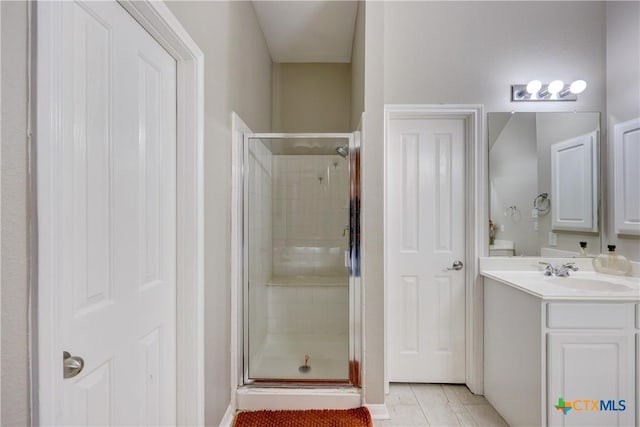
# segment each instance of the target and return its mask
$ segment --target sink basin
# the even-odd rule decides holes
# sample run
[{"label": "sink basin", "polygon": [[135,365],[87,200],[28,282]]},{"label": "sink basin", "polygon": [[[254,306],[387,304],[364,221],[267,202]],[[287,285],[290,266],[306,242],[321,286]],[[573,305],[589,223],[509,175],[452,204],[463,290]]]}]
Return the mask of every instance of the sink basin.
[{"label": "sink basin", "polygon": [[550,279],[549,282],[567,288],[579,290],[609,292],[627,292],[633,289],[624,285],[603,280],[581,278],[559,277]]}]

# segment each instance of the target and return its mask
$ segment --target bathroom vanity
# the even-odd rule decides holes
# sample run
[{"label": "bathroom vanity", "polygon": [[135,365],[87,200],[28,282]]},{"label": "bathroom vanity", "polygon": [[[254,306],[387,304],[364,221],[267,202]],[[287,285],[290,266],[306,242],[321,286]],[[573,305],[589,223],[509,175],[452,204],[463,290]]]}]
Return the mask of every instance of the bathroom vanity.
[{"label": "bathroom vanity", "polygon": [[[484,395],[511,426],[550,425],[577,426],[638,426],[640,354],[640,278],[604,275],[592,271],[590,258],[574,259],[580,269],[566,277],[543,276],[541,258],[497,259],[482,258],[480,262],[481,273],[484,277]],[[552,263],[559,265],[568,260],[556,259]],[[572,403],[571,409],[556,408],[567,406]]]}]

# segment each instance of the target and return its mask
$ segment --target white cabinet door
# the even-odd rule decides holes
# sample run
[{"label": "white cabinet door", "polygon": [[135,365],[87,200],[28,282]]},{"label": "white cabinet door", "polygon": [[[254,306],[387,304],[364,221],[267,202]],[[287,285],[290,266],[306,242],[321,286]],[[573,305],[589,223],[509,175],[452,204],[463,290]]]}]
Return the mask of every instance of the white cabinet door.
[{"label": "white cabinet door", "polygon": [[614,166],[615,188],[615,230],[617,234],[623,234],[640,235],[640,133],[640,118],[614,125]]},{"label": "white cabinet door", "polygon": [[[577,426],[633,426],[635,421],[635,362],[633,356],[633,334],[582,333],[548,333],[547,401],[548,425]],[[571,409],[562,410],[556,406],[570,406]],[[600,401],[605,401],[603,407]]]},{"label": "white cabinet door", "polygon": [[465,162],[464,154],[465,129],[463,120],[391,119],[388,125],[387,154],[386,269],[386,277],[389,302],[388,309],[388,367],[390,381],[423,382],[465,382],[465,270],[447,270],[456,260],[465,263]]},{"label": "white cabinet door", "polygon": [[597,145],[598,132],[596,131],[551,145],[551,199],[552,229],[557,230],[598,232],[598,178]]}]

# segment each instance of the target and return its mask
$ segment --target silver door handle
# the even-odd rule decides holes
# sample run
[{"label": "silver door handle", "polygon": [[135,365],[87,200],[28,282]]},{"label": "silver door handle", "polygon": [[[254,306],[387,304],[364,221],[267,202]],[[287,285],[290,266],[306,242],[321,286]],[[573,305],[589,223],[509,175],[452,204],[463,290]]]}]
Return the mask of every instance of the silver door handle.
[{"label": "silver door handle", "polygon": [[63,353],[63,376],[65,379],[72,378],[79,374],[82,370],[84,366],[84,361],[81,357],[77,356],[71,356],[69,352],[65,351]]},{"label": "silver door handle", "polygon": [[447,267],[447,270],[453,270],[457,271],[462,270],[463,266],[463,262],[458,260],[454,262],[453,263],[451,267]]}]

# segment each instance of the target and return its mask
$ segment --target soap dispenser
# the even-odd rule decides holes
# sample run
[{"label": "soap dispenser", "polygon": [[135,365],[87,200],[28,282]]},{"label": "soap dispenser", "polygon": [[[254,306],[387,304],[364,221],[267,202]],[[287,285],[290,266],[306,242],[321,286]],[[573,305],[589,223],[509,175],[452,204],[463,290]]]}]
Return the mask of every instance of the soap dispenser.
[{"label": "soap dispenser", "polygon": [[597,272],[609,274],[624,275],[630,271],[631,266],[628,260],[624,256],[618,255],[615,251],[616,245],[608,245],[608,253],[598,255],[593,261],[594,268]]},{"label": "soap dispenser", "polygon": [[582,257],[586,257],[588,256],[587,247],[587,242],[585,241],[581,241],[579,242],[580,248],[580,256]]}]

